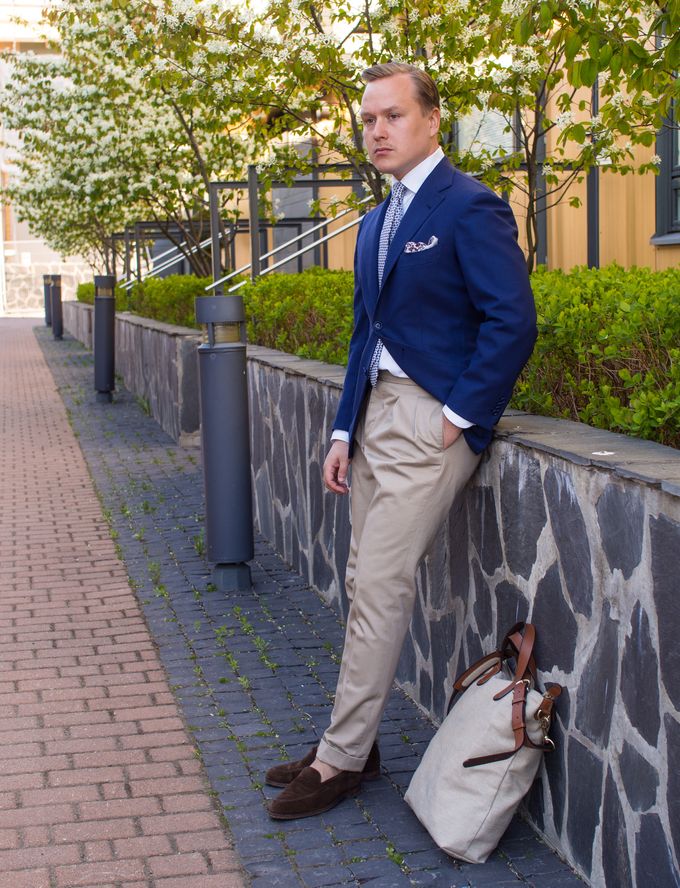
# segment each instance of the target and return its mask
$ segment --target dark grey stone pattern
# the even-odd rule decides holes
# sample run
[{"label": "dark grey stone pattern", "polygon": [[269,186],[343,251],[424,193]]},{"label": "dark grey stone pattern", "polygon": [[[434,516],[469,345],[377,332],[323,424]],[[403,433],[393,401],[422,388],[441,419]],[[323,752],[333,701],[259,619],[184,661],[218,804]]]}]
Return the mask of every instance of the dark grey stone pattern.
[{"label": "dark grey stone pattern", "polygon": [[[679,719],[680,679],[677,566],[680,562],[680,500],[638,480],[615,477],[605,468],[586,465],[582,454],[570,461],[567,454],[523,440],[521,446],[500,438],[489,448],[461,504],[454,510],[425,559],[417,578],[416,609],[399,664],[398,681],[437,721],[443,718],[455,676],[476,658],[493,649],[514,621],[529,619],[537,626],[537,657],[542,679],[565,685],[552,735],[558,748],[547,759],[526,809],[539,829],[595,886],[647,888],[635,875],[640,869],[634,837],[645,813],[660,803],[667,811],[675,802],[665,799],[667,781],[675,780],[664,763],[663,716]],[[322,492],[319,475],[339,398],[341,379],[324,380],[323,365],[313,364],[311,378],[305,378],[307,362],[253,349],[250,364],[251,399],[265,419],[254,430],[254,472],[259,525],[265,534],[276,533],[276,517],[284,529],[282,552],[328,600],[343,603],[342,579],[348,531],[345,502]],[[282,500],[283,482],[271,479],[271,456],[285,437],[285,452],[275,454],[290,486],[297,480],[296,506]],[[284,413],[283,380],[295,380],[299,389],[294,412]],[[667,815],[658,821],[677,867],[672,819]],[[309,530],[308,567],[291,541]],[[597,451],[609,449],[606,433],[598,432]],[[659,692],[662,681],[672,705]],[[630,865],[630,881],[621,875]]]},{"label": "dark grey stone pattern", "polygon": [[[418,574],[416,610],[397,674],[403,689],[437,720],[442,718],[455,678],[472,660],[492,650],[513,621],[528,618],[537,625],[539,678],[564,685],[552,734],[558,749],[546,757],[526,810],[546,837],[596,886],[604,886],[613,864],[604,860],[604,834],[627,841],[633,888],[646,888],[639,853],[653,847],[660,829],[676,875],[680,858],[679,812],[680,634],[678,565],[680,561],[680,454],[668,448],[558,420],[513,413],[501,421],[498,434],[464,496],[437,537]],[[345,613],[344,568],[350,533],[346,498],[324,494],[319,476],[343,379],[343,369],[249,346],[255,513],[260,531],[324,598]],[[636,840],[646,815],[657,818],[646,822],[644,837]],[[579,821],[592,829],[587,838]]]},{"label": "dark grey stone pattern", "polygon": [[[288,822],[270,821],[263,803],[279,791],[263,785],[264,770],[275,762],[304,755],[325,729],[330,715],[343,637],[341,616],[260,537],[252,564],[253,589],[225,596],[211,588],[210,569],[203,556],[203,481],[197,452],[181,448],[148,417],[127,390],[119,388],[111,405],[97,403],[91,390],[92,358],[71,337],[55,343],[43,327],[37,332],[81,446],[126,567],[213,791],[216,807],[223,816],[253,888],[339,886],[470,888],[579,888],[583,883],[536,835],[526,822],[516,817],[495,853],[485,865],[473,866],[455,861],[438,850],[402,798],[409,779],[436,727],[400,689],[393,689],[381,724],[380,743],[383,773],[380,780],[365,784],[359,796],[318,817]],[[453,614],[444,613],[434,622],[431,644],[448,650],[459,627]],[[428,672],[419,677],[421,689],[432,680]],[[439,668],[446,673],[446,658]]]},{"label": "dark grey stone pattern", "polygon": [[645,512],[643,496],[630,485],[616,484],[608,484],[597,503],[598,522],[601,529],[603,547],[611,570],[620,569],[625,579],[629,579],[642,558],[642,554],[645,520]]}]

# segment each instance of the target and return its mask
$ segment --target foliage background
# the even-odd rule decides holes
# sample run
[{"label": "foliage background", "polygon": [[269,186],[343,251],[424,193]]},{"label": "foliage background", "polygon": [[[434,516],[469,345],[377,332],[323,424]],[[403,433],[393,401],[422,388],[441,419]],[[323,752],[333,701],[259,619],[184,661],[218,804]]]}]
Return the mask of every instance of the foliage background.
[{"label": "foliage background", "polygon": [[[208,184],[215,180],[243,181],[248,163],[257,163],[263,183],[262,197],[273,217],[277,212],[267,184],[305,170],[316,160],[344,160],[377,202],[383,198],[385,181],[365,158],[359,113],[363,68],[392,59],[407,60],[428,70],[437,80],[442,98],[442,144],[460,168],[477,174],[498,191],[515,191],[524,210],[528,267],[535,267],[538,214],[567,195],[567,186],[595,164],[606,164],[609,173],[655,170],[659,157],[641,162],[634,148],[652,145],[680,89],[675,73],[680,65],[680,0],[487,0],[482,5],[465,0],[350,0],[264,0],[227,3],[211,0],[62,0],[47,9],[47,20],[58,34],[59,60],[9,52],[14,74],[0,94],[0,114],[6,126],[22,134],[16,177],[6,194],[35,231],[59,251],[88,253],[110,266],[111,234],[132,221],[155,221],[182,250],[194,273],[210,273],[209,253],[198,246],[207,233]],[[456,120],[474,113],[496,116],[509,138],[456,145]],[[222,194],[222,219],[234,222],[241,214],[242,188]],[[591,90],[597,84],[599,97],[596,108]]]},{"label": "foliage background", "polygon": [[[593,426],[631,434],[680,449],[680,269],[655,272],[641,268],[626,270],[615,264],[601,269],[578,268],[570,272],[539,270],[530,277],[538,311],[539,337],[532,357],[517,384],[511,406],[530,412],[585,422]],[[305,357],[345,365],[352,324],[353,276],[350,272],[312,269],[297,275],[271,274],[242,287],[247,316],[249,341]],[[134,286],[127,301],[118,287],[116,305],[164,322],[195,327],[194,299],[203,295],[209,279],[173,275]],[[92,303],[94,294],[93,284],[82,284],[77,298]]]}]

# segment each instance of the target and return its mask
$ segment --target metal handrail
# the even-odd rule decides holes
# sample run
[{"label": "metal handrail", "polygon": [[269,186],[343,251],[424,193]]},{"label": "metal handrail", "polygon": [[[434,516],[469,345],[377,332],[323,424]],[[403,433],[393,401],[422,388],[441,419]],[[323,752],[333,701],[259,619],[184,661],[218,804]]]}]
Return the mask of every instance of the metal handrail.
[{"label": "metal handrail", "polygon": [[[175,252],[172,256],[159,266],[155,266],[143,279],[153,276],[177,263],[182,257],[181,247],[185,247],[187,242],[183,241],[180,247],[174,247],[170,252]],[[210,237],[191,248],[188,252],[192,253],[209,245],[211,241]],[[154,261],[161,257],[156,256]],[[218,237],[222,237],[221,232]]]},{"label": "metal handrail", "polygon": [[[277,268],[313,249],[317,246],[327,241],[360,223],[364,215],[360,215],[358,218],[353,220],[336,230],[306,246],[289,256],[260,271],[260,277],[272,272]],[[247,283],[247,281],[242,281],[227,290],[228,294],[234,292]],[[368,202],[369,198],[361,202]]]},{"label": "metal handrail", "polygon": [[[150,260],[155,261],[166,256],[170,256],[166,261],[154,267],[141,276],[141,281],[154,277],[176,264],[183,255],[182,248],[187,246],[186,239],[181,245],[172,247]],[[325,242],[357,224],[361,218],[361,214],[356,220],[313,242],[306,247],[265,269],[260,272],[261,276],[281,266]],[[327,219],[288,240],[262,255],[261,259],[271,258],[282,250],[300,241],[329,224]],[[252,267],[252,262],[248,263],[206,286],[204,290],[209,291],[238,275],[247,271]],[[209,237],[187,250],[191,254],[211,244],[213,238]],[[120,286],[127,290],[131,289],[137,281],[136,274],[121,282]],[[339,212],[331,221],[335,221],[354,211],[358,207],[350,207]],[[370,196],[359,201],[358,208],[374,199]],[[232,292],[242,286],[243,282],[227,291]],[[222,232],[217,232],[217,238],[222,238]]]},{"label": "metal handrail", "polygon": [[[170,252],[174,252],[176,254],[159,266],[153,268],[140,278],[142,281],[155,276],[166,269],[177,263],[177,262],[183,254],[180,247],[172,247]],[[190,254],[209,245],[212,239],[209,237],[198,244],[190,247],[188,251]],[[136,277],[130,277],[120,285],[126,289],[130,289],[136,282]],[[183,241],[181,246],[185,247],[187,242]],[[221,232],[218,232],[218,237],[222,237]]]},{"label": "metal handrail", "polygon": [[[269,258],[289,246],[305,238],[328,225],[329,221],[325,220],[263,254],[260,258],[264,259]],[[314,242],[302,250],[297,252],[274,264],[271,268],[276,268],[282,265],[324,242],[333,236],[347,229],[350,225],[334,231],[328,236]],[[240,268],[229,273],[205,287],[206,292],[210,290],[252,267],[250,262]],[[356,209],[356,207],[351,207],[339,212],[331,221],[339,219]],[[362,206],[372,200],[372,195],[359,201],[358,206]],[[272,269],[269,268],[261,271],[261,275]]]}]

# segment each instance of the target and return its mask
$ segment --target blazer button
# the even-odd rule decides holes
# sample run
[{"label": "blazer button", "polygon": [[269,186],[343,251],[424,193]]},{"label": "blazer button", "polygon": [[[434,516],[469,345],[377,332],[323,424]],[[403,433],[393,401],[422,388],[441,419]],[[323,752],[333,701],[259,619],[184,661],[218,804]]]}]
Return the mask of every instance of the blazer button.
[{"label": "blazer button", "polygon": [[377,322],[374,324],[374,328],[377,330],[383,329],[382,328],[382,324],[381,322]]}]

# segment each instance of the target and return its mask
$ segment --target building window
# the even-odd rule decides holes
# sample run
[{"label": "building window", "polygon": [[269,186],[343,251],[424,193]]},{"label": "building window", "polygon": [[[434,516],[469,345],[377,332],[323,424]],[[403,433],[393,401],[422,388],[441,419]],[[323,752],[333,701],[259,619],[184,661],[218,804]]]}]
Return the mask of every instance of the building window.
[{"label": "building window", "polygon": [[680,135],[678,129],[678,121],[677,106],[674,106],[673,113],[657,137],[656,151],[661,161],[656,183],[656,233],[652,240],[653,245],[661,245],[668,243],[680,243]]}]

